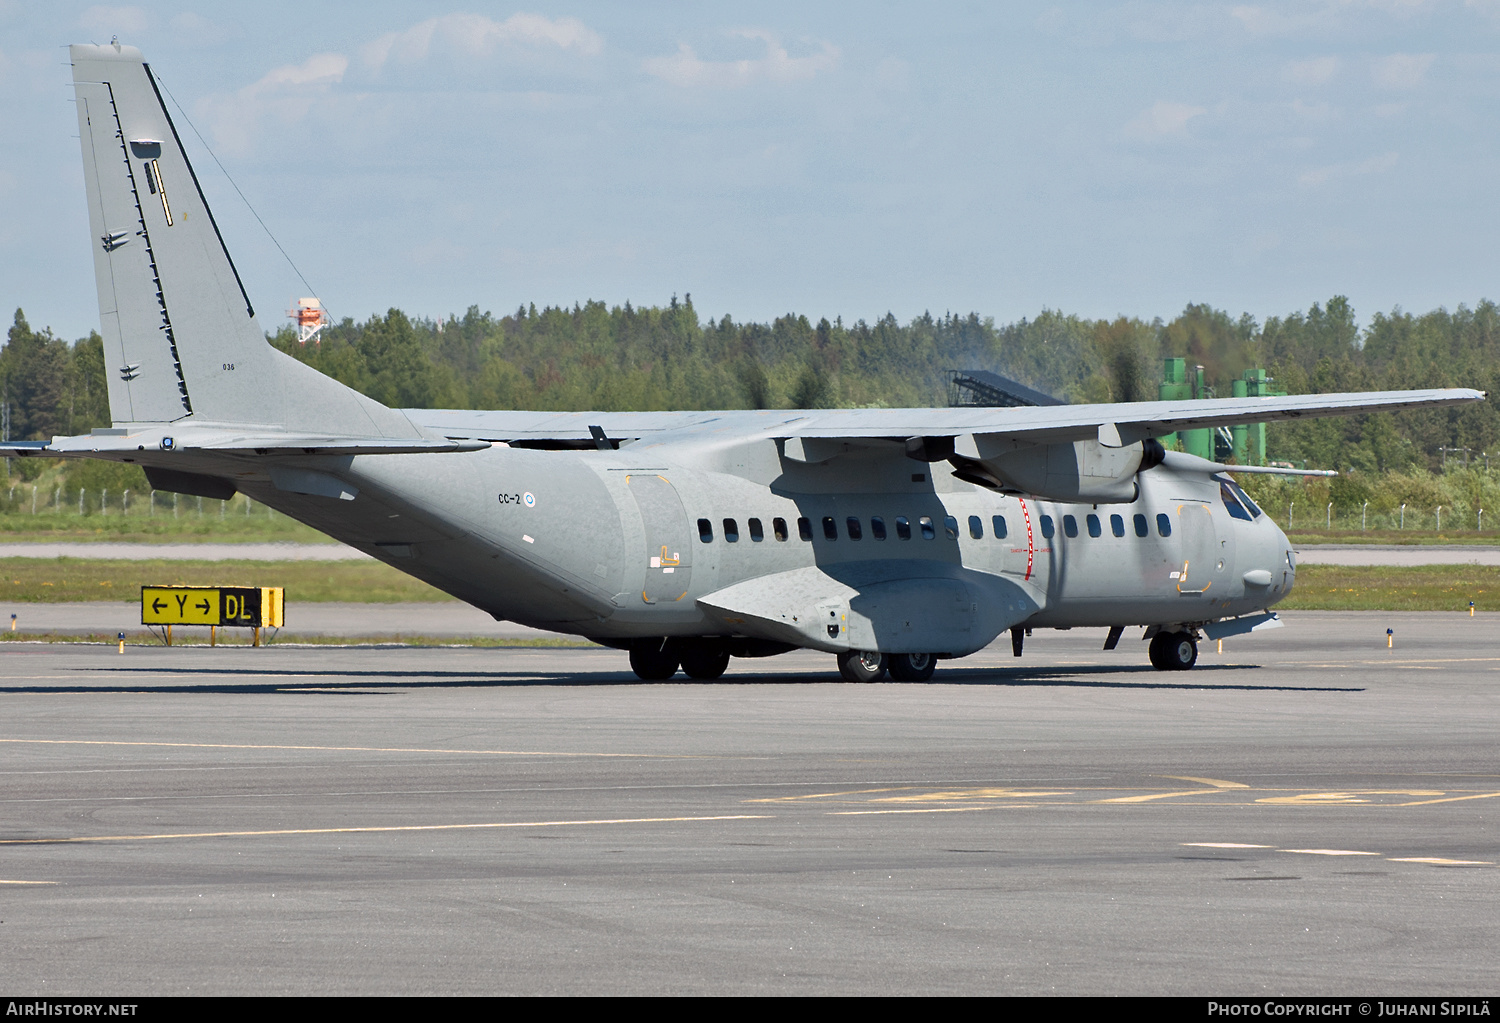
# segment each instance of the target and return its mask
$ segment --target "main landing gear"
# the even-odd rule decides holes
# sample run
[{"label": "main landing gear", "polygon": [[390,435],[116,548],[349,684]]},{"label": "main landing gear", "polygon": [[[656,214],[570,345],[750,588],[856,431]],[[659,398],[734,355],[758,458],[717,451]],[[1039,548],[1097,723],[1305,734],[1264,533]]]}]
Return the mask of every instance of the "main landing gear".
[{"label": "main landing gear", "polygon": [[678,647],[671,645],[660,647],[654,644],[643,644],[630,647],[630,667],[640,679],[648,681],[664,681],[673,677],[680,669],[691,678],[700,681],[711,681],[720,678],[728,667],[731,655],[727,648],[713,645]]},{"label": "main landing gear", "polygon": [[1193,667],[1196,662],[1198,654],[1196,639],[1190,632],[1184,631],[1158,632],[1149,642],[1149,658],[1152,665],[1160,670],[1187,670]]},{"label": "main landing gear", "polygon": [[871,683],[877,681],[889,671],[890,676],[898,682],[926,682],[934,675],[937,657],[930,653],[918,653],[885,655],[872,651],[847,651],[838,655],[838,663],[841,676],[848,682]]}]

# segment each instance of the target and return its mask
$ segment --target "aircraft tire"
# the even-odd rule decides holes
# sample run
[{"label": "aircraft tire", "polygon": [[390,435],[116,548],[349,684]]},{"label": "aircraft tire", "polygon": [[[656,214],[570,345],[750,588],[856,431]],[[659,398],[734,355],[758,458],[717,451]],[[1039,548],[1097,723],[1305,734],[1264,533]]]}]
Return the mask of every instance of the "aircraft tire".
[{"label": "aircraft tire", "polygon": [[1148,652],[1148,657],[1152,666],[1159,670],[1168,670],[1163,649],[1163,644],[1170,633],[1158,633],[1149,641]]},{"label": "aircraft tire", "polygon": [[886,656],[874,651],[851,651],[838,654],[838,664],[841,675],[846,681],[856,683],[872,683],[878,681],[886,672],[888,661]]},{"label": "aircraft tire", "polygon": [[658,650],[650,647],[635,647],[630,650],[629,660],[632,670],[640,679],[648,681],[663,681],[672,677],[679,669],[679,659],[675,652]]},{"label": "aircraft tire", "polygon": [[722,648],[684,650],[681,657],[681,668],[690,677],[696,680],[711,681],[720,678],[726,670],[730,660],[729,652]]},{"label": "aircraft tire", "polygon": [[1162,670],[1189,670],[1195,665],[1198,654],[1197,644],[1191,633],[1183,631],[1158,633],[1152,640],[1150,646],[1150,658],[1153,665]]},{"label": "aircraft tire", "polygon": [[904,682],[924,682],[930,680],[934,674],[937,658],[929,653],[890,655],[888,669],[892,679]]}]

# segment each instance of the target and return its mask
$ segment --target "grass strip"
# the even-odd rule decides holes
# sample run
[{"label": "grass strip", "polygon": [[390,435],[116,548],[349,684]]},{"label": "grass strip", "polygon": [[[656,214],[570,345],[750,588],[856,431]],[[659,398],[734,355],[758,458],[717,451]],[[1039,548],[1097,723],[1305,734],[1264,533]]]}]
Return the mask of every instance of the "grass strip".
[{"label": "grass strip", "polygon": [[[356,647],[383,646],[568,649],[599,649],[598,645],[584,639],[541,637],[487,637],[388,635],[335,636],[316,634],[281,633],[269,641],[263,640],[262,646],[311,646]],[[118,641],[116,634],[100,633],[77,634],[54,632],[0,631],[0,642],[63,644],[116,645]],[[210,643],[207,629],[191,633],[185,628],[178,628],[173,633],[173,646],[209,647]],[[144,631],[126,632],[126,647],[163,647],[162,638]],[[236,637],[226,641],[224,632],[220,633],[216,647],[250,647],[252,643],[247,630],[242,638]]]},{"label": "grass strip", "polygon": [[381,563],[372,561],[321,562],[305,561],[257,562],[154,560],[138,561],[61,558],[52,559],[10,558],[0,571],[0,600],[50,603],[138,600],[142,585],[210,585],[283,586],[287,602],[348,602],[363,603],[442,602],[454,599],[429,585]]},{"label": "grass strip", "polygon": [[1391,567],[1375,566],[1303,565],[1298,567],[1295,587],[1290,597],[1276,607],[1286,610],[1467,611],[1471,599],[1479,611],[1500,611],[1500,566],[1448,565]]},{"label": "grass strip", "polygon": [[1395,530],[1349,530],[1316,528],[1308,530],[1293,530],[1286,534],[1294,546],[1311,545],[1358,545],[1407,547],[1412,546],[1493,546],[1500,545],[1500,531],[1489,530],[1482,533],[1471,531]]}]

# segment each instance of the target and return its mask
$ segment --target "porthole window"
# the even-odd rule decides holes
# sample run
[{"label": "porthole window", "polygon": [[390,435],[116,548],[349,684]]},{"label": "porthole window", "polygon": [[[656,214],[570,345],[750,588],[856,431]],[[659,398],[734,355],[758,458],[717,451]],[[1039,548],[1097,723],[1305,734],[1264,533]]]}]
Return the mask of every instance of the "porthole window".
[{"label": "porthole window", "polygon": [[852,541],[857,541],[862,539],[862,530],[859,518],[854,516],[850,516],[846,518],[846,525],[848,538]]},{"label": "porthole window", "polygon": [[900,540],[910,540],[912,535],[909,520],[903,516],[899,516],[895,519],[897,535]]},{"label": "porthole window", "polygon": [[1097,538],[1102,535],[1102,530],[1101,523],[1097,515],[1093,514],[1089,514],[1086,518],[1086,526],[1089,537]]},{"label": "porthole window", "polygon": [[873,539],[879,541],[883,541],[887,539],[886,527],[883,518],[879,516],[873,516],[871,520],[871,530]]},{"label": "porthole window", "polygon": [[1161,537],[1169,537],[1172,531],[1170,519],[1168,515],[1164,513],[1158,513],[1156,519],[1157,531]]},{"label": "porthole window", "polygon": [[1054,523],[1052,517],[1047,515],[1040,515],[1040,525],[1042,536],[1046,539],[1050,539],[1054,536],[1055,530]]},{"label": "porthole window", "polygon": [[706,544],[712,542],[713,538],[713,531],[711,521],[705,517],[698,520],[698,528],[701,542]]},{"label": "porthole window", "polygon": [[799,537],[802,541],[809,542],[813,541],[813,532],[810,519],[806,517],[799,517],[797,521],[799,533]]},{"label": "porthole window", "polygon": [[1063,517],[1063,526],[1065,535],[1070,538],[1076,538],[1078,535],[1078,528],[1076,518],[1070,514]]},{"label": "porthole window", "polygon": [[1111,528],[1112,534],[1116,537],[1124,537],[1125,533],[1124,521],[1121,515],[1113,513],[1110,517]]},{"label": "porthole window", "polygon": [[738,542],[739,538],[739,534],[736,520],[732,518],[725,518],[723,521],[724,537],[726,542],[733,543]]},{"label": "porthole window", "polygon": [[946,516],[944,520],[945,526],[945,532],[948,539],[957,540],[959,533],[959,526],[956,518],[952,516]]},{"label": "porthole window", "polygon": [[923,539],[928,540],[935,539],[936,534],[933,520],[927,516],[921,516],[918,521]]},{"label": "porthole window", "polygon": [[1136,535],[1143,538],[1147,536],[1149,532],[1148,521],[1145,515],[1137,513],[1133,517],[1133,523]]},{"label": "porthole window", "polygon": [[778,542],[784,542],[788,540],[789,536],[787,523],[785,519],[777,517],[773,519],[773,531],[775,538]]},{"label": "porthole window", "polygon": [[758,518],[753,518],[748,521],[748,530],[751,540],[758,543],[764,541],[764,535],[762,523]]},{"label": "porthole window", "polygon": [[993,534],[996,538],[1003,539],[1008,536],[1008,530],[1006,521],[1004,516],[996,515],[992,517],[992,526]]},{"label": "porthole window", "polygon": [[984,530],[982,520],[978,515],[971,515],[968,520],[969,532],[972,539],[982,539],[984,535]]},{"label": "porthole window", "polygon": [[837,527],[835,518],[831,516],[825,516],[822,520],[823,532],[826,539],[832,541],[836,541],[838,537]]}]

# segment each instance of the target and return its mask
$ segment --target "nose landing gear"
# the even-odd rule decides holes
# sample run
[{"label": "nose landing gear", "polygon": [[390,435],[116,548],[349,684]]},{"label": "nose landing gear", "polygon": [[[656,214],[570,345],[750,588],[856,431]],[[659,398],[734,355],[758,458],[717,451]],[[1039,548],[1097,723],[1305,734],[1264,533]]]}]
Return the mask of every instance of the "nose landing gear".
[{"label": "nose landing gear", "polygon": [[1196,639],[1190,632],[1184,631],[1159,632],[1151,639],[1148,652],[1151,664],[1159,670],[1187,670],[1193,667],[1196,662],[1198,654]]}]

